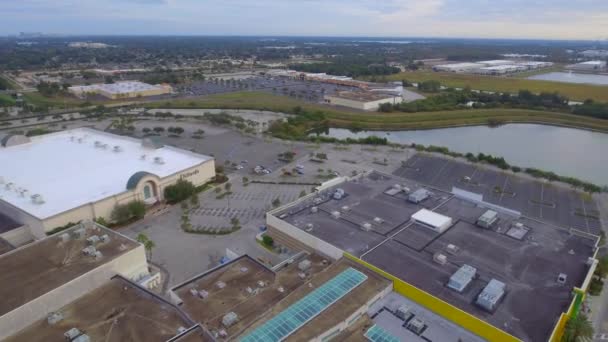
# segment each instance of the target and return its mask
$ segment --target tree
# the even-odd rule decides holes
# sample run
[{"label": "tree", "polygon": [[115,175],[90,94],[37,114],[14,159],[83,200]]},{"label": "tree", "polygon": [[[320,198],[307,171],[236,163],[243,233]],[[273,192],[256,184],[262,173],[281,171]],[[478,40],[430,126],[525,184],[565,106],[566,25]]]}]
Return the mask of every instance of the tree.
[{"label": "tree", "polygon": [[304,190],[302,190],[299,195],[299,197],[303,197],[306,196],[306,191]]},{"label": "tree", "polygon": [[159,126],[155,127],[154,126],[153,131],[158,134],[159,134],[165,131],[166,130],[162,127]]},{"label": "tree", "polygon": [[230,220],[233,230],[235,230],[239,228],[240,228],[240,222],[238,218],[234,217]]},{"label": "tree", "polygon": [[242,181],[244,185],[245,184],[249,182],[249,181],[248,177],[242,177]]},{"label": "tree", "polygon": [[281,204],[281,202],[279,198],[278,197],[276,198],[272,201],[273,208],[274,206],[275,208],[280,206]]},{"label": "tree", "polygon": [[195,192],[190,198],[190,203],[193,208],[199,207],[200,204],[199,199],[197,194]]},{"label": "tree", "polygon": [[570,318],[566,324],[565,331],[561,341],[566,342],[574,342],[585,339],[591,340],[594,332],[593,328],[586,315],[582,313],[578,313],[577,317]]},{"label": "tree", "polygon": [[196,191],[196,187],[190,182],[186,180],[180,179],[174,184],[166,187],[164,191],[164,197],[168,203],[176,203],[184,200],[192,196]]},{"label": "tree", "polygon": [[114,208],[111,214],[111,219],[119,224],[123,224],[127,222],[132,220],[136,220],[140,219],[144,217],[146,212],[146,207],[144,201],[133,201],[126,204],[117,204]]},{"label": "tree", "polygon": [[228,183],[225,184],[225,189],[227,192],[231,190],[232,184],[228,182]]},{"label": "tree", "polygon": [[141,233],[137,235],[136,240],[141,243],[144,247],[148,255],[147,258],[149,261],[151,258],[151,252],[154,247],[155,247],[155,243],[151,240],[150,240],[148,236],[142,233]]},{"label": "tree", "polygon": [[272,247],[274,245],[274,241],[273,238],[267,235],[264,235],[262,238],[262,243],[267,246],[270,247]]},{"label": "tree", "polygon": [[151,131],[151,129],[147,127],[143,127],[145,128],[142,128],[142,132],[146,134],[150,133]]}]

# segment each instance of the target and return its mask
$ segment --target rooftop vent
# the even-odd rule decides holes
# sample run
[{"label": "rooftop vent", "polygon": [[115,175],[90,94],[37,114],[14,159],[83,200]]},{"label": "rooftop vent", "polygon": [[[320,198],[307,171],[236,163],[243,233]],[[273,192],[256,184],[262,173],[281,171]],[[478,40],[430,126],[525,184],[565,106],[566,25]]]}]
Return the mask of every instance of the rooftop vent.
[{"label": "rooftop vent", "polygon": [[338,219],[340,218],[340,212],[338,211],[333,211],[331,214],[333,218]]},{"label": "rooftop vent", "polygon": [[343,198],[345,195],[345,193],[343,189],[339,188],[338,189],[337,188],[333,194],[333,198],[336,200],[339,200]]},{"label": "rooftop vent", "polygon": [[86,229],[84,228],[80,228],[76,229],[72,232],[75,238],[78,239],[82,238],[84,237],[86,233]]},{"label": "rooftop vent", "polygon": [[308,223],[307,225],[306,223],[305,230],[305,231],[309,232],[313,230],[313,226],[314,227],[312,223]]},{"label": "rooftop vent", "polygon": [[95,256],[95,255],[97,251],[95,247],[93,246],[88,246],[84,248],[83,247],[82,251],[84,255],[91,256]]},{"label": "rooftop vent", "polygon": [[72,328],[70,329],[64,333],[64,337],[69,341],[71,341],[80,335],[81,335],[81,332],[76,328]]},{"label": "rooftop vent", "polygon": [[222,289],[226,287],[226,283],[222,281],[218,281],[216,284],[216,287],[220,289]]},{"label": "rooftop vent", "polygon": [[313,213],[317,213],[318,211],[318,207],[314,206],[312,208],[311,206],[310,212]]},{"label": "rooftop vent", "polygon": [[117,145],[116,144],[113,148],[113,151],[116,152],[122,152],[123,150],[123,148],[121,146]]},{"label": "rooftop vent", "polygon": [[433,257],[433,261],[441,265],[446,265],[448,260],[446,255],[440,253],[436,253]]},{"label": "rooftop vent", "polygon": [[34,204],[44,204],[45,202],[45,201],[42,195],[38,194],[35,194],[31,196],[31,199]]},{"label": "rooftop vent", "polygon": [[246,290],[247,294],[252,295],[254,291],[253,290],[251,287],[246,287],[245,292]]},{"label": "rooftop vent", "polygon": [[366,222],[364,222],[361,226],[363,230],[367,231],[371,231],[372,229],[372,225],[370,223]]},{"label": "rooftop vent", "polygon": [[161,165],[165,163],[164,159],[161,157],[155,157],[154,159],[154,163],[159,164]]},{"label": "rooftop vent", "polygon": [[262,288],[266,286],[265,282],[261,280],[260,279],[257,283],[258,287]]},{"label": "rooftop vent", "polygon": [[306,271],[307,270],[311,267],[311,263],[310,260],[306,259],[305,259],[298,264],[298,268],[302,271]]},{"label": "rooftop vent", "polygon": [[100,237],[101,241],[101,242],[106,243],[110,241],[110,238],[108,234],[105,234]]},{"label": "rooftop vent", "polygon": [[375,217],[374,220],[375,223],[381,224],[385,221],[383,219],[379,217]]},{"label": "rooftop vent", "polygon": [[199,293],[198,294],[199,298],[204,299],[205,299],[209,296],[209,292],[205,290],[201,290],[197,292]]},{"label": "rooftop vent", "polygon": [[240,270],[241,273],[245,273],[248,272],[248,268],[246,267],[241,267]]},{"label": "rooftop vent", "polygon": [[285,291],[283,287],[281,286],[280,285],[277,289],[278,292],[283,293]]},{"label": "rooftop vent", "polygon": [[220,337],[224,337],[224,338],[228,336],[228,335],[225,329],[220,329],[218,333]]},{"label": "rooftop vent", "polygon": [[95,251],[94,256],[95,259],[101,259],[103,256],[102,252],[100,251]]},{"label": "rooftop vent", "polygon": [[351,208],[348,206],[342,206],[341,210],[344,212],[349,212]]},{"label": "rooftop vent", "polygon": [[68,233],[64,233],[59,236],[62,242],[64,242],[64,243],[70,240],[70,235]]},{"label": "rooftop vent", "polygon": [[87,244],[94,246],[95,245],[100,242],[101,239],[96,235],[92,235],[86,239]]},{"label": "rooftop vent", "polygon": [[557,278],[557,283],[563,285],[566,283],[567,279],[567,275],[563,273],[560,273]]},{"label": "rooftop vent", "polygon": [[198,291],[194,288],[190,289],[189,292],[190,292],[192,296],[198,296]]},{"label": "rooftop vent", "polygon": [[22,189],[24,188],[20,189],[19,188],[19,193],[21,197],[28,197],[29,193],[30,192],[26,189]]},{"label": "rooftop vent", "polygon": [[222,319],[222,323],[225,327],[229,327],[233,325],[238,321],[238,317],[236,313],[234,312],[228,312]]},{"label": "rooftop vent", "polygon": [[54,325],[59,322],[63,320],[64,317],[63,316],[60,312],[51,312],[47,317],[47,323],[50,325]]},{"label": "rooftop vent", "polygon": [[146,154],[142,154],[140,157],[141,160],[146,160],[147,156]]},{"label": "rooftop vent", "polygon": [[446,251],[451,254],[454,255],[456,255],[460,250],[461,249],[457,246],[452,244],[448,244],[446,247]]}]

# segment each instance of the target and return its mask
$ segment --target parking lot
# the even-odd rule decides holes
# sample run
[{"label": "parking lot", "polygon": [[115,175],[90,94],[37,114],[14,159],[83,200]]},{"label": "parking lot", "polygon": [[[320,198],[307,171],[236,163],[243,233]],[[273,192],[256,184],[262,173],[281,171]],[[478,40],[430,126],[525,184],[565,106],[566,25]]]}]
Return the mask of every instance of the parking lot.
[{"label": "parking lot", "polygon": [[214,80],[208,79],[204,81],[198,81],[185,85],[175,87],[176,92],[181,96],[191,97],[242,91],[264,91],[279,95],[289,96],[312,102],[323,102],[323,96],[332,94],[338,91],[357,90],[358,88],[346,86],[329,84],[316,81],[308,81],[282,78],[278,77],[264,76],[255,75],[247,78],[243,78],[233,79],[228,76],[224,77],[220,80]]},{"label": "parking lot", "polygon": [[541,180],[535,180],[508,172],[446,158],[417,154],[407,162],[404,166],[397,169],[393,174],[448,191],[455,187],[484,195],[484,200],[507,208],[519,211],[526,216],[544,221],[566,228],[573,228],[592,234],[599,235],[602,228],[598,206],[591,196],[569,188]]}]

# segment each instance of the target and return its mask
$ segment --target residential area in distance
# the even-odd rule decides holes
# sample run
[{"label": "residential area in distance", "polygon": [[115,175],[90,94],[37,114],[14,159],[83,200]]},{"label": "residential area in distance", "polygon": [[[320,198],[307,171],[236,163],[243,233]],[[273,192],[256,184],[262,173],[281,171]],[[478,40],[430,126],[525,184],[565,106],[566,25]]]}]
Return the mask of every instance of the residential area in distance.
[{"label": "residential area in distance", "polygon": [[343,3],[336,0],[285,3],[205,1],[107,2],[28,1],[0,6],[7,27],[0,31],[0,342],[138,342],[608,342],[608,153],[608,40],[600,34],[608,4],[594,0],[569,4],[548,2],[475,4],[447,0],[424,3],[405,1]]}]

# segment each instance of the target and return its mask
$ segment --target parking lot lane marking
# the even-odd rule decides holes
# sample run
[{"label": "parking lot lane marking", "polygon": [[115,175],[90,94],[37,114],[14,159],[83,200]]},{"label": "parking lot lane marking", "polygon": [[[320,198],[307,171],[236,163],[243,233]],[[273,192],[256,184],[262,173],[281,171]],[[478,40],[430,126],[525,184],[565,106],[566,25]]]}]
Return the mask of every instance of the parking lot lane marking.
[{"label": "parking lot lane marking", "polygon": [[430,182],[430,184],[436,184],[436,181],[437,179],[445,169],[446,169],[450,162],[450,160],[446,160],[446,162],[439,171],[433,178]]},{"label": "parking lot lane marking", "polygon": [[587,232],[590,233],[589,223],[586,210],[585,202],[583,197],[581,196],[580,198],[582,205],[584,217],[584,219],[586,226]]},{"label": "parking lot lane marking", "polygon": [[507,175],[505,175],[505,179],[502,186],[501,190],[502,190],[499,200],[499,202],[502,206],[502,201],[505,193],[507,184],[508,182],[509,176]]},{"label": "parking lot lane marking", "polygon": [[540,218],[543,219],[543,211],[544,201],[544,184],[545,183],[541,182],[541,190],[540,199],[541,205],[539,206],[540,208]]}]

